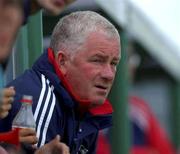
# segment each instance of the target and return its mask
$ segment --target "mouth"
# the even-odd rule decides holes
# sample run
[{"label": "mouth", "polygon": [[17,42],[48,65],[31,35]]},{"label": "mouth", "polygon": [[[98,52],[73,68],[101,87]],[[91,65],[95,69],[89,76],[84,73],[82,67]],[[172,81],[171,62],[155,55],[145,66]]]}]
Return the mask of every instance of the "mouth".
[{"label": "mouth", "polygon": [[95,86],[98,90],[98,91],[104,94],[106,94],[108,90],[108,86],[101,85],[97,85]]},{"label": "mouth", "polygon": [[105,89],[103,90],[107,89],[107,87],[102,85],[96,85],[95,87],[99,88],[100,89]]},{"label": "mouth", "polygon": [[54,3],[56,6],[61,7],[65,5],[65,1],[63,0],[55,0]]}]

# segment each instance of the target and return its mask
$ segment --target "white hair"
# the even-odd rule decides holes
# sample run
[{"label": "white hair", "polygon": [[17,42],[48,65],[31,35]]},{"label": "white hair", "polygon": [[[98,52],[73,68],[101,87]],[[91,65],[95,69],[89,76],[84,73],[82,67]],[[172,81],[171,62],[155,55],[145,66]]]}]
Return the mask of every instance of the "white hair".
[{"label": "white hair", "polygon": [[50,47],[52,48],[55,53],[60,50],[65,50],[70,52],[74,52],[78,50],[83,44],[86,39],[86,38],[91,32],[95,32],[100,31],[106,35],[107,37],[112,38],[118,39],[119,43],[120,41],[120,37],[118,32],[114,25],[112,24],[106,19],[97,13],[92,11],[77,11],[61,18],[60,20],[55,27],[52,34],[51,39]]}]

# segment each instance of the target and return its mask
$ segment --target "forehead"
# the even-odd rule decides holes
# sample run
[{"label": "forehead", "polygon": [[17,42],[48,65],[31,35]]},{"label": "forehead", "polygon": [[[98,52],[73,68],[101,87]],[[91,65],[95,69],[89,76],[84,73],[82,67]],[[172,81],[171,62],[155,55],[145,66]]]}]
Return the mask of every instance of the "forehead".
[{"label": "forehead", "polygon": [[106,36],[105,34],[98,32],[94,33],[92,33],[87,37],[85,45],[86,48],[89,53],[93,54],[98,52],[106,54],[113,56],[119,57],[120,59],[120,44],[119,39],[115,38],[111,38]]}]

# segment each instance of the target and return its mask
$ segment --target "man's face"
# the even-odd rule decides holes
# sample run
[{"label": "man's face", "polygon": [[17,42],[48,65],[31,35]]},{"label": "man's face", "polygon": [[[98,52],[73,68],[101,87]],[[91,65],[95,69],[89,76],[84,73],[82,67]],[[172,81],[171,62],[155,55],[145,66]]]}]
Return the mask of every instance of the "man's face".
[{"label": "man's face", "polygon": [[13,4],[12,4],[6,0],[1,0],[0,5],[0,62],[4,61],[9,55],[11,51],[13,43],[14,43],[15,37],[18,30],[22,23],[23,17],[21,10],[17,5]]},{"label": "man's face", "polygon": [[82,99],[85,100],[91,101],[93,105],[102,104],[105,100],[111,88],[115,75],[116,71],[116,67],[119,61],[120,57],[120,48],[118,40],[108,39],[107,38],[107,37],[100,33],[91,33],[87,39],[87,40],[82,51],[77,52],[77,53],[73,58],[68,60],[67,64],[65,66],[65,78],[66,78],[68,82],[72,87],[73,92]]},{"label": "man's face", "polygon": [[37,1],[42,8],[43,8],[50,13],[54,15],[58,15],[66,6],[74,1],[75,0],[37,0]]}]

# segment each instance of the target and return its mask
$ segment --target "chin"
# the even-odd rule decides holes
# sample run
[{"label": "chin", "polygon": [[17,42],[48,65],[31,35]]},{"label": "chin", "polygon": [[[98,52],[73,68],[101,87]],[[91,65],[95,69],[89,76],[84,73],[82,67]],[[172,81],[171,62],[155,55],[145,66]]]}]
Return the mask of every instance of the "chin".
[{"label": "chin", "polygon": [[102,98],[100,99],[96,99],[92,101],[94,105],[102,105],[105,101],[104,97],[102,100]]},{"label": "chin", "polygon": [[63,9],[46,9],[45,11],[47,14],[55,16],[60,14],[61,13]]},{"label": "chin", "polygon": [[64,6],[57,8],[57,7],[52,10],[52,13],[55,15],[59,15],[65,8],[65,6]]}]

